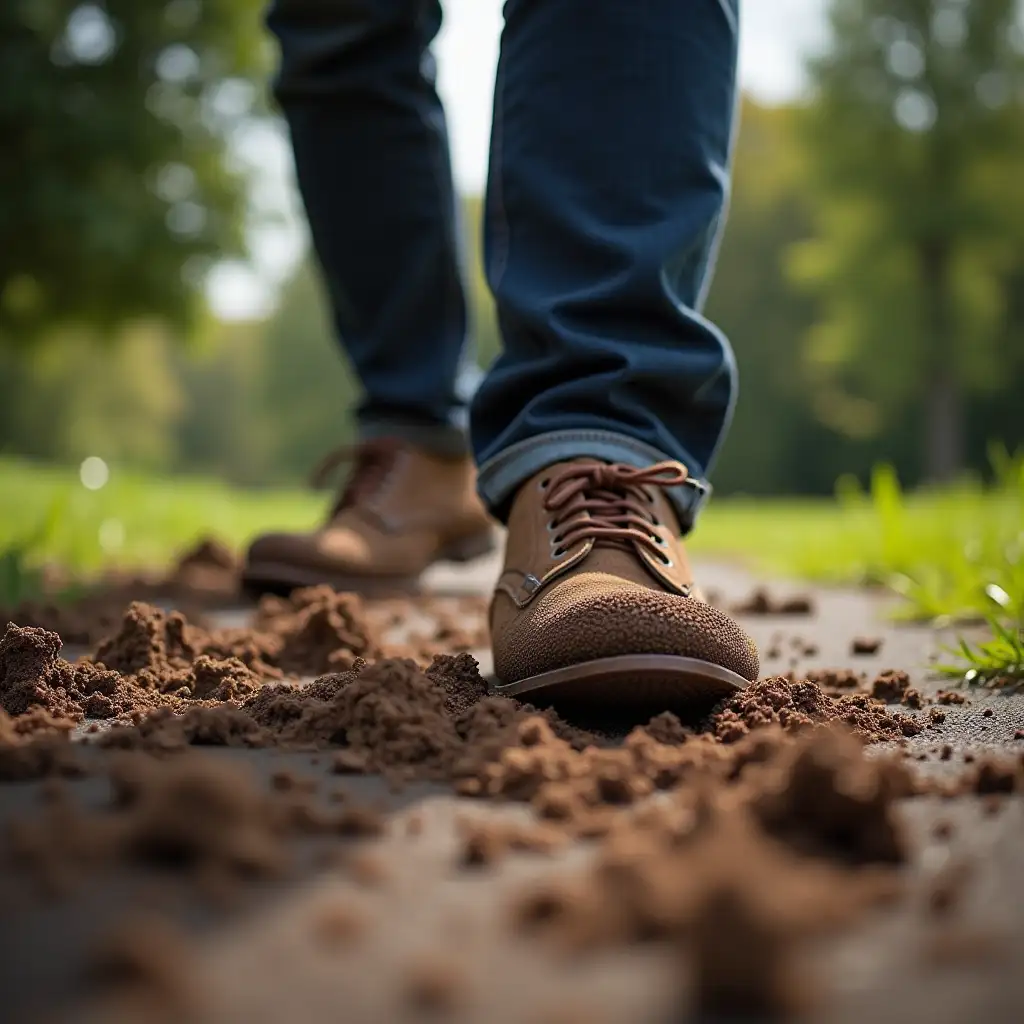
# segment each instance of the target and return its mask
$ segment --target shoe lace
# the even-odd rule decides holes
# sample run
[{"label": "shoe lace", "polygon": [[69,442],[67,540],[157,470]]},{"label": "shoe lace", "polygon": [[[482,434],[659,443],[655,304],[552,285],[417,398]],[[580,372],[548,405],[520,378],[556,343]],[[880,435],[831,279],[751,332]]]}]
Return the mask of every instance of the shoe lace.
[{"label": "shoe lace", "polygon": [[330,512],[331,520],[345,509],[361,504],[380,488],[395,462],[400,446],[397,442],[391,439],[372,439],[355,444],[340,446],[327,454],[315,468],[310,478],[311,486],[323,487],[341,465],[351,464],[352,469]]},{"label": "shoe lace", "polygon": [[642,545],[665,565],[672,561],[664,551],[664,541],[652,528],[661,525],[653,509],[653,496],[649,488],[667,488],[680,485],[688,478],[687,469],[678,463],[666,461],[641,469],[622,464],[576,463],[556,471],[540,485],[545,492],[544,509],[553,514],[548,527],[555,532],[554,541],[558,546],[554,553],[556,558],[581,541],[593,539],[598,544],[630,550],[632,544]]}]

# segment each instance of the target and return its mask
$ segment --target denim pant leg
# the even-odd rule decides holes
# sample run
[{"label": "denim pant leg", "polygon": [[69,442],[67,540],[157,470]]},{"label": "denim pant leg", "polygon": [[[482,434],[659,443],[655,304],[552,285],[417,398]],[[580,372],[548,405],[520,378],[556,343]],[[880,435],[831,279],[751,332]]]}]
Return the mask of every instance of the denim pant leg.
[{"label": "denim pant leg", "polygon": [[429,47],[441,24],[438,0],[275,0],[266,19],[281,45],[281,67],[274,89],[290,127],[299,182],[341,341],[361,381],[365,397],[357,412],[361,436],[400,436],[443,454],[467,452],[467,403],[480,375],[469,347],[459,233],[444,114],[435,87],[435,69]]},{"label": "denim pant leg", "polygon": [[498,307],[505,348],[472,402],[472,435],[483,498],[500,517],[520,484],[552,461],[583,455],[642,465],[670,457],[686,464],[693,480],[672,495],[686,531],[708,490],[705,478],[729,421],[736,391],[735,361],[725,337],[700,314],[726,203],[736,95],[738,0],[507,0],[497,84],[485,231],[486,269]]}]

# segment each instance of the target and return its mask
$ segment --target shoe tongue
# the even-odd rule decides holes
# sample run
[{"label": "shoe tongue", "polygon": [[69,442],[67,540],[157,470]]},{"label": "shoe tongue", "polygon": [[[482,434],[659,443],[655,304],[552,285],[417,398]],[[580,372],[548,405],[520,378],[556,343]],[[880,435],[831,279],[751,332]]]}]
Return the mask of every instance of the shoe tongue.
[{"label": "shoe tongue", "polygon": [[585,572],[603,572],[654,589],[664,589],[646,568],[639,554],[633,550],[627,551],[617,546],[595,545],[590,554],[582,563],[581,570]]}]

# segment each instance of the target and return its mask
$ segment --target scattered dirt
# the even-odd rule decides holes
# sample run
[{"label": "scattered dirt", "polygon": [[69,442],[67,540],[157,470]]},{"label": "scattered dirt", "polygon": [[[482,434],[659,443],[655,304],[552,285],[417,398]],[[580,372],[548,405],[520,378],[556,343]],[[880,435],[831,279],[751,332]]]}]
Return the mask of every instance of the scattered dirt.
[{"label": "scattered dirt", "polygon": [[213,538],[202,538],[180,555],[168,573],[153,575],[112,573],[90,585],[76,587],[76,593],[25,601],[13,607],[0,608],[0,625],[11,620],[23,626],[36,626],[59,634],[66,645],[93,646],[116,630],[126,606],[132,601],[143,601],[157,604],[179,612],[195,625],[204,625],[204,612],[237,602],[239,590],[237,558],[227,546]]},{"label": "scattered dirt", "polygon": [[733,742],[747,735],[753,730],[776,724],[788,730],[797,730],[825,722],[842,722],[860,736],[871,742],[897,739],[918,734],[923,727],[916,719],[887,712],[865,694],[846,695],[836,698],[830,697],[816,684],[808,681],[791,683],[786,677],[778,676],[759,681],[723,703],[710,717],[709,727],[715,738],[725,743]]},{"label": "scattered dirt", "polygon": [[844,690],[860,688],[864,680],[864,675],[850,669],[815,669],[806,673],[807,680],[815,683],[827,690]]},{"label": "scattered dirt", "polygon": [[[460,627],[459,613],[405,646],[415,657],[397,657],[388,636],[414,601],[367,604],[324,587],[261,601],[250,629],[216,629],[145,603],[133,603],[114,620],[86,658],[68,662],[57,633],[32,625],[9,625],[0,640],[0,779],[55,777],[80,771],[77,754],[91,743],[92,770],[109,778],[111,797],[102,806],[82,807],[55,784],[34,812],[12,823],[1,847],[5,871],[55,895],[75,889],[96,872],[158,868],[190,879],[224,906],[251,881],[280,878],[297,870],[297,838],[324,839],[347,877],[369,887],[389,885],[388,865],[372,850],[345,844],[382,835],[387,823],[378,811],[327,794],[333,775],[381,773],[394,783],[438,782],[465,796],[527,805],[520,820],[468,815],[459,823],[458,868],[486,873],[513,851],[551,857],[577,839],[590,840],[596,852],[591,866],[526,887],[509,910],[514,933],[551,942],[566,952],[654,940],[670,941],[689,966],[688,1010],[709,1015],[787,1015],[811,1008],[820,996],[805,967],[806,952],[818,940],[900,893],[901,870],[916,854],[898,810],[902,801],[923,792],[981,795],[999,802],[1024,790],[1021,757],[969,757],[953,781],[927,787],[900,746],[946,714],[925,701],[903,672],[885,671],[870,683],[851,669],[818,670],[808,679],[774,675],[723,701],[700,723],[663,713],[619,740],[588,732],[534,707],[492,696],[468,650],[480,645],[480,629]],[[186,1014],[194,999],[178,937],[143,920],[103,944],[91,976],[106,998],[164,1004]],[[469,998],[468,980],[451,962],[434,955],[410,962],[403,990],[407,1006],[422,1015],[453,1013]],[[323,750],[317,777],[279,770],[266,785],[245,767],[204,755],[203,745]],[[373,922],[348,904],[320,909],[310,935],[325,949],[358,944]],[[228,551],[201,544],[175,570],[197,588],[195,574],[236,572]],[[958,907],[964,883],[953,869],[936,877],[924,903],[931,916],[950,916]],[[778,601],[761,591],[748,602],[749,614],[808,614],[813,602]],[[82,738],[82,726],[94,720],[112,726]]]},{"label": "scattered dirt", "polygon": [[165,762],[137,753],[112,755],[106,766],[112,795],[109,803],[97,809],[81,807],[57,791],[35,815],[11,822],[5,850],[9,865],[36,880],[45,893],[63,893],[93,871],[121,866],[144,865],[183,872],[217,895],[224,896],[237,884],[255,879],[280,877],[292,867],[292,852],[286,840],[296,835],[328,835],[356,838],[380,835],[383,824],[379,813],[353,806],[325,808],[305,793],[294,790],[264,792],[252,773],[243,767],[192,752]]}]

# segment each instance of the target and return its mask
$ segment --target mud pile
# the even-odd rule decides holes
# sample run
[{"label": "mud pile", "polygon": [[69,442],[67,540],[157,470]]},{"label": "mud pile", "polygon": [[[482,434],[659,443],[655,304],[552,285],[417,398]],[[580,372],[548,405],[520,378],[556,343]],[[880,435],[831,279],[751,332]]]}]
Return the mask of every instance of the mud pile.
[{"label": "mud pile", "polygon": [[152,602],[179,612],[196,625],[204,625],[204,612],[237,602],[239,566],[235,555],[225,544],[213,538],[203,538],[181,554],[168,572],[148,575],[112,572],[86,586],[75,582],[73,591],[60,591],[59,585],[73,581],[54,579],[48,589],[54,595],[25,600],[12,607],[0,607],[0,626],[10,621],[23,626],[34,626],[58,633],[66,645],[92,646],[115,631],[125,608],[132,601]]},{"label": "mud pile", "polygon": [[123,614],[115,632],[101,641],[90,656],[72,664],[58,657],[63,643],[57,634],[37,627],[9,624],[0,642],[0,707],[10,715],[19,715],[34,707],[74,723],[85,718],[108,719],[143,713],[163,706],[179,712],[198,702],[240,701],[252,694],[265,680],[282,680],[288,673],[322,674],[380,652],[363,619],[358,597],[339,595],[327,588],[309,588],[288,601],[267,597],[258,608],[254,628],[209,630],[190,622],[181,614],[134,601]]},{"label": "mud pile", "polygon": [[[828,679],[837,696],[812,681],[767,677],[719,704],[703,722],[684,723],[665,713],[617,740],[572,726],[553,713],[491,695],[475,661],[467,652],[437,655],[429,663],[396,656],[386,636],[401,608],[368,607],[351,595],[315,588],[261,602],[251,629],[212,629],[147,604],[133,603],[89,656],[74,663],[61,658],[61,637],[37,627],[9,625],[0,642],[0,778],[41,778],[85,770],[74,754],[91,744],[90,770],[109,778],[110,798],[98,806],[82,808],[51,777],[45,806],[13,824],[2,850],[11,877],[30,877],[49,892],[63,892],[98,870],[169,869],[215,894],[298,871],[298,839],[331,841],[379,835],[386,824],[376,812],[323,798],[317,782],[278,772],[269,788],[245,767],[206,755],[197,748],[227,746],[320,751],[320,782],[350,773],[379,773],[396,783],[430,780],[467,797],[529,806],[529,820],[479,820],[464,827],[457,863],[465,870],[486,871],[513,850],[550,855],[581,839],[596,844],[590,865],[521,892],[510,912],[511,931],[573,952],[655,940],[671,942],[690,966],[690,1004],[709,1014],[788,1013],[813,1000],[801,962],[807,944],[894,894],[895,872],[913,853],[898,812],[899,801],[924,790],[897,749],[929,719],[888,707],[838,674]],[[967,789],[1001,798],[1022,790],[1021,764],[988,760],[971,768]],[[130,985],[154,966],[129,962],[123,951],[107,958],[106,973]],[[904,699],[909,687],[897,677],[881,682],[879,696]],[[421,649],[453,639],[454,626],[416,640]],[[325,933],[355,943],[346,921],[324,924]],[[884,741],[897,751],[868,758],[864,748]],[[424,981],[419,1002],[431,1006],[440,999]]]},{"label": "mud pile", "polygon": [[59,787],[51,789],[43,812],[11,823],[7,846],[8,863],[36,880],[48,893],[65,891],[90,872],[102,868],[137,865],[176,869],[193,875],[207,890],[222,895],[235,883],[283,876],[293,863],[293,850],[285,840],[297,836],[332,835],[349,837],[379,835],[383,825],[379,815],[356,806],[324,806],[300,788],[276,785],[267,793],[244,767],[192,753],[163,762],[138,753],[121,753],[105,763],[112,795],[109,802],[98,809],[82,809]]},{"label": "mud pile", "polygon": [[[126,608],[116,629],[88,656],[72,664],[60,657],[61,637],[36,627],[9,625],[0,642],[0,708],[9,718],[3,726],[11,747],[34,735],[61,732],[90,719],[114,722],[120,727],[102,737],[104,745],[167,751],[191,745],[338,747],[337,770],[387,772],[405,778],[451,781],[464,793],[532,800],[531,772],[564,783],[568,770],[558,759],[592,747],[591,760],[572,767],[615,802],[652,781],[629,766],[630,743],[609,751],[599,736],[565,725],[551,711],[522,731],[536,709],[492,696],[469,654],[437,655],[426,669],[410,659],[389,657],[380,616],[373,623],[359,597],[316,587],[297,591],[288,599],[265,597],[258,606],[251,628],[211,629],[189,622],[183,615],[136,602]],[[814,683],[775,677],[761,681],[717,707],[695,736],[671,715],[657,716],[646,733],[661,749],[712,750],[770,726],[795,731],[838,721],[866,741],[899,740],[924,728],[914,716],[891,712],[865,694],[831,696]],[[522,742],[524,737],[542,726],[564,745]],[[690,753],[678,764],[662,764],[658,769],[664,777],[680,777]],[[295,677],[312,675],[316,681],[300,688]]]}]

